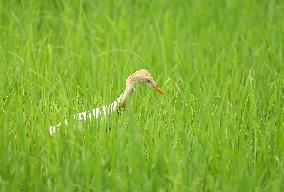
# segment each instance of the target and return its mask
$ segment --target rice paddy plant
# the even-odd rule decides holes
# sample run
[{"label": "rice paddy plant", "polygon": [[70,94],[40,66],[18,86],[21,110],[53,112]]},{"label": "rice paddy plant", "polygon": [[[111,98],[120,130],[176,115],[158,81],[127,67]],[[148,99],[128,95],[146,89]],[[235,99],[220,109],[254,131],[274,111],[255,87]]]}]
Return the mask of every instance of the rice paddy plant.
[{"label": "rice paddy plant", "polygon": [[[118,0],[96,1],[46,1],[42,0],[32,1],[0,0],[0,7],[0,163],[0,191],[283,191],[284,187],[284,74],[283,69],[284,49],[284,2],[277,0],[244,1],[232,0],[205,1],[169,0],[146,1]],[[81,130],[72,115],[111,102],[124,90],[126,76],[141,68],[149,70],[157,79],[166,94],[163,98],[146,86],[138,86],[124,112],[103,120],[83,124]],[[65,118],[70,119],[70,124],[54,137],[50,137],[48,127]]]}]

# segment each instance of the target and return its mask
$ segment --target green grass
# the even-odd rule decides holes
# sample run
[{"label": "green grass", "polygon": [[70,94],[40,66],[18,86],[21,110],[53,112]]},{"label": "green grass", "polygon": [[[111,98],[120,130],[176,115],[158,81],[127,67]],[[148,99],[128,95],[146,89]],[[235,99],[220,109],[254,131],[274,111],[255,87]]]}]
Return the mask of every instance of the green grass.
[{"label": "green grass", "polygon": [[[42,0],[30,1],[0,0],[0,154],[0,191],[183,191],[284,191],[284,38],[284,2],[280,0],[249,0],[245,1],[233,0],[201,1],[113,1],[48,1]],[[74,121],[54,138],[49,137],[48,127],[57,122],[78,112],[112,102],[124,89],[126,77],[139,68],[146,68],[152,73],[166,93],[166,97],[161,97],[147,86],[139,86],[123,114],[108,120],[86,125],[83,133],[77,130],[77,125]]]}]

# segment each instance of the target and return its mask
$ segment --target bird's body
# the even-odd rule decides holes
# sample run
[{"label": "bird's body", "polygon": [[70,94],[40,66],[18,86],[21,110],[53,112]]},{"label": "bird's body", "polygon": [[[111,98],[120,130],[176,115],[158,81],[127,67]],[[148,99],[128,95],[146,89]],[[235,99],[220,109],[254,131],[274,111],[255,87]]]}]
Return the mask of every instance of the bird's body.
[{"label": "bird's body", "polygon": [[[80,121],[90,121],[90,122],[96,119],[103,118],[107,118],[107,116],[125,109],[126,103],[128,98],[133,92],[137,83],[145,83],[149,84],[152,88],[156,89],[161,95],[164,95],[163,91],[160,88],[156,83],[153,78],[151,74],[146,70],[145,69],[141,69],[128,77],[126,81],[126,87],[123,93],[110,104],[109,105],[105,105],[101,107],[95,108],[88,111],[81,112],[75,115],[73,115],[73,119]],[[68,121],[66,118],[65,120],[61,122],[56,125],[50,127],[49,130],[50,135],[53,136],[59,129],[62,124],[68,125]]]}]

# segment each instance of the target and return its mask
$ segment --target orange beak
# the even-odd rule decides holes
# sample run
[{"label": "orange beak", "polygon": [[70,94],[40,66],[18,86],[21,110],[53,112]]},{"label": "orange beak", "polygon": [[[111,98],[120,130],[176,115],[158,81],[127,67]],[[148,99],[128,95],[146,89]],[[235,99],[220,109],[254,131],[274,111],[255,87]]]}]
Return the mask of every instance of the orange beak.
[{"label": "orange beak", "polygon": [[160,95],[164,96],[165,94],[163,90],[155,83],[152,83],[151,85]]}]

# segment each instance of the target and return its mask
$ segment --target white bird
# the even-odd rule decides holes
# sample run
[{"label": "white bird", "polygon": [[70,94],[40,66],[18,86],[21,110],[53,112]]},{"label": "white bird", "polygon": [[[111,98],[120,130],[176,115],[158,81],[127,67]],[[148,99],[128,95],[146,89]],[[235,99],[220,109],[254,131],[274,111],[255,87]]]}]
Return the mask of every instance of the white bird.
[{"label": "white bird", "polygon": [[[159,94],[164,95],[164,93],[154,80],[153,76],[146,70],[142,69],[137,71],[133,74],[128,77],[126,81],[126,86],[124,92],[110,104],[95,108],[88,111],[81,112],[73,116],[74,120],[84,121],[88,121],[86,120],[92,121],[93,119],[97,119],[101,117],[105,118],[109,115],[113,113],[118,113],[125,109],[126,104],[128,97],[132,94],[135,89],[136,84],[141,83],[145,83],[147,84],[156,90]],[[66,118],[64,121],[50,127],[49,130],[50,136],[53,136],[59,129],[62,124],[68,125],[68,121]]]}]

